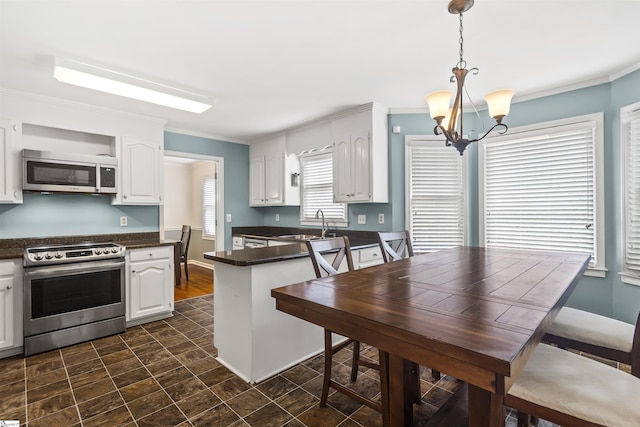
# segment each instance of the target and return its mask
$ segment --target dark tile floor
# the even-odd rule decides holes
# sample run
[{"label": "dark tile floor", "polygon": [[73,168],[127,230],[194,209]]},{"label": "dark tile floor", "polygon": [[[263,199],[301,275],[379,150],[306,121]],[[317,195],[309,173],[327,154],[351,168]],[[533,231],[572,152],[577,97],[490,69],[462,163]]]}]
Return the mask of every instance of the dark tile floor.
[{"label": "dark tile floor", "polygon": [[[217,351],[213,344],[213,295],[176,302],[174,316],[168,319],[130,328],[125,333],[29,357],[16,357],[0,360],[0,420],[20,420],[21,425],[36,426],[263,426],[362,426],[369,427],[381,425],[381,417],[378,413],[339,394],[330,395],[328,408],[319,406],[323,357],[317,356],[259,384],[249,385],[215,360]],[[414,425],[423,425],[461,384],[447,375],[435,383],[430,380],[430,370],[422,368],[422,404],[415,406]],[[372,397],[376,397],[378,386],[377,372],[365,371],[359,377],[354,387]],[[336,373],[343,383],[349,384],[349,368],[343,363],[349,360],[350,352],[345,349],[336,355]],[[508,425],[515,426],[515,420],[510,413],[507,418]]]}]

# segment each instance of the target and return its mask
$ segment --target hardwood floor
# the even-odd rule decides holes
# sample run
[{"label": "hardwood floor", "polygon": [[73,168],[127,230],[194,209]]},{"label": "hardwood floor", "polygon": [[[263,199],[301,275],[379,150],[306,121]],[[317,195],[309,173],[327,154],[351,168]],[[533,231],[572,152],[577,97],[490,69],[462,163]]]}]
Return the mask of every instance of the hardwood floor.
[{"label": "hardwood floor", "polygon": [[196,265],[190,264],[189,267],[189,281],[187,281],[184,272],[184,267],[182,267],[181,282],[174,290],[174,300],[177,301],[201,296],[211,294],[213,293],[213,270]]}]

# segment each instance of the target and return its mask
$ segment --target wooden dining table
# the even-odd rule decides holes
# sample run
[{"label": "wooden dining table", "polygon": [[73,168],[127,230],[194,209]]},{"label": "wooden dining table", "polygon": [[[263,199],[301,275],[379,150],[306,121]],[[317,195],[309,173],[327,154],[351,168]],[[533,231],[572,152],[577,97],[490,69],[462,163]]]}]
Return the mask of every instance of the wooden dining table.
[{"label": "wooden dining table", "polygon": [[565,303],[589,264],[590,255],[472,247],[456,247],[432,253],[332,276],[271,289],[278,310],[378,348],[387,354],[388,372],[388,400],[383,399],[383,423],[387,426],[412,426],[413,407],[405,383],[407,361],[416,362],[466,382],[468,386],[468,417],[470,426],[504,426],[503,399],[559,310]]}]

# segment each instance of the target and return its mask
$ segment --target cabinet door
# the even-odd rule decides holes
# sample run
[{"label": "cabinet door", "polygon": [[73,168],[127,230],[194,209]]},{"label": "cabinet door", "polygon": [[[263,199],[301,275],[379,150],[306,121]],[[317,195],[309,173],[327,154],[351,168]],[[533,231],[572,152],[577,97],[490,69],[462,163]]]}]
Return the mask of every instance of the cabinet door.
[{"label": "cabinet door", "polygon": [[350,202],[352,197],[351,176],[351,157],[350,140],[349,135],[345,135],[336,139],[333,149],[333,176],[334,198],[334,202]]},{"label": "cabinet door", "polygon": [[250,206],[263,206],[265,203],[265,157],[256,157],[251,159],[250,160]]},{"label": "cabinet door", "polygon": [[124,136],[121,141],[122,147],[121,154],[121,186],[120,190],[121,196],[121,203],[126,204],[159,204],[161,200],[160,195],[160,190],[161,170],[160,166],[161,154],[161,146],[157,143],[130,138]]},{"label": "cabinet door", "polygon": [[173,276],[171,269],[171,264],[168,259],[143,262],[139,262],[131,263],[130,276],[130,288],[129,297],[130,319],[134,319],[161,313],[170,312],[172,309],[172,297],[171,293],[173,290],[171,285]]},{"label": "cabinet door", "polygon": [[284,154],[282,153],[268,155],[266,158],[265,175],[265,187],[266,205],[282,205],[284,202]]},{"label": "cabinet door", "polygon": [[16,141],[18,137],[18,124],[8,120],[0,119],[0,203],[22,203],[21,179],[19,171],[21,170],[21,161],[19,148],[17,146]]},{"label": "cabinet door", "polygon": [[9,348],[13,346],[15,341],[14,332],[15,328],[14,321],[14,277],[0,277],[0,307],[2,308],[2,312],[0,312],[0,349]]},{"label": "cabinet door", "polygon": [[371,183],[371,175],[370,138],[370,132],[367,130],[362,130],[351,135],[351,141],[351,201],[369,201],[371,197],[371,193],[370,189]]}]

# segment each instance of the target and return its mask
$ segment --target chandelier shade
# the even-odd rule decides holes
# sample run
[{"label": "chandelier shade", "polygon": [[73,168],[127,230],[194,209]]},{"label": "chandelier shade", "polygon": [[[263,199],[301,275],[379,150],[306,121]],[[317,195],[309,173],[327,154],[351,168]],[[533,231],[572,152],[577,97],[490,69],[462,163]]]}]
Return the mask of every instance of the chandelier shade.
[{"label": "chandelier shade", "polygon": [[484,96],[484,98],[487,103],[488,108],[490,117],[494,118],[498,123],[501,123],[502,118],[509,114],[510,110],[510,106],[511,100],[515,92],[512,90],[500,90],[498,91],[492,92]]}]

